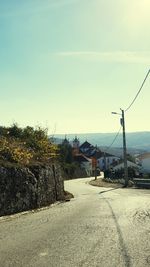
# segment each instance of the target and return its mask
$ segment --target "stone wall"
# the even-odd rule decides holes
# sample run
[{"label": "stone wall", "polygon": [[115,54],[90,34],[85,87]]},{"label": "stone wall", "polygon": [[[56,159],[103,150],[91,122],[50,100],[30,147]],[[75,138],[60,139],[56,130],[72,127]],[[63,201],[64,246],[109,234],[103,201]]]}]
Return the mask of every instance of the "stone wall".
[{"label": "stone wall", "polygon": [[48,205],[56,201],[60,200],[64,200],[64,182],[61,173],[61,169],[58,164],[54,164],[50,166],[41,166],[39,165],[35,166],[31,166],[27,168],[23,167],[16,167],[12,166],[8,167],[0,167],[0,216],[7,215],[19,212],[37,208]]}]

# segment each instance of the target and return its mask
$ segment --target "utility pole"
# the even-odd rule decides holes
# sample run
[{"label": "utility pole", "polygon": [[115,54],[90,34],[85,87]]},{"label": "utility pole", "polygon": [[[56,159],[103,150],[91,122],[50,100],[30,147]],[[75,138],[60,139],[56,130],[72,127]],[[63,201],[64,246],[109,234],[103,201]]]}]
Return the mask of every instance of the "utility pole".
[{"label": "utility pole", "polygon": [[123,131],[123,154],[124,158],[123,156],[124,162],[124,171],[125,187],[129,186],[128,185],[128,173],[127,160],[127,156],[126,141],[125,126],[124,110],[121,109],[122,114],[121,123]]},{"label": "utility pole", "polygon": [[104,164],[104,170],[105,172],[107,168],[106,159],[106,152],[104,152],[104,158],[103,156]]},{"label": "utility pole", "polygon": [[123,132],[123,153],[124,169],[124,175],[125,183],[124,187],[127,187],[128,185],[128,173],[127,160],[127,156],[126,141],[125,127],[125,123],[124,110],[120,109],[122,113],[121,114],[116,112],[112,112],[112,114],[122,115],[120,116],[122,116],[120,120],[122,126]]},{"label": "utility pole", "polygon": [[95,148],[96,149],[95,152],[95,156],[94,161],[95,159],[95,171],[94,169],[95,176],[95,180],[97,180],[97,144]]}]

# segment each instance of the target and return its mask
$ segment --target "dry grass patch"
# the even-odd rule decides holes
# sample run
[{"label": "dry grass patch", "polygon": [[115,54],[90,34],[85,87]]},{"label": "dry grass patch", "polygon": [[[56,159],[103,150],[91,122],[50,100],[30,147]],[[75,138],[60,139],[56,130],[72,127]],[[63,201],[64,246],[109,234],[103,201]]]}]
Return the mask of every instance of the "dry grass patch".
[{"label": "dry grass patch", "polygon": [[122,188],[122,184],[118,183],[116,183],[106,182],[104,179],[100,178],[96,180],[92,180],[88,183],[91,185],[100,187],[113,188]]}]

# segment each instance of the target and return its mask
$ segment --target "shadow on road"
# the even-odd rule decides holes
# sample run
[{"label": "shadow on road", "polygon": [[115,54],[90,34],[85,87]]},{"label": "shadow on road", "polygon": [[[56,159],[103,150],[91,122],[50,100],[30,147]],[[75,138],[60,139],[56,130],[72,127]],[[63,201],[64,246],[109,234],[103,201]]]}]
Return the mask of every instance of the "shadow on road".
[{"label": "shadow on road", "polygon": [[123,188],[124,187],[120,187],[118,188],[112,188],[108,190],[105,190],[98,193],[100,194],[107,193],[107,192],[119,189]]},{"label": "shadow on road", "polygon": [[[111,211],[112,217],[114,221],[116,227],[117,235],[118,233],[118,238],[120,246],[120,250],[122,253],[122,255],[124,259],[125,267],[129,267],[133,266],[131,264],[131,260],[129,255],[128,252],[127,248],[125,244],[121,230],[116,216],[114,211],[109,201],[103,196],[102,197],[109,207],[110,211]],[[115,188],[108,190],[100,192],[99,194],[101,194],[111,191],[116,190],[122,188],[122,187],[118,188]]]}]

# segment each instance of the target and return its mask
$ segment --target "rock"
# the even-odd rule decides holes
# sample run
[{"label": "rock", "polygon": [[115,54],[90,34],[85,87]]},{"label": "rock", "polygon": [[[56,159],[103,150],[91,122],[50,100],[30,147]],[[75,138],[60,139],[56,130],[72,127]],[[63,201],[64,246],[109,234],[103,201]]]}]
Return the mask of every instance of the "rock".
[{"label": "rock", "polygon": [[31,166],[27,168],[25,167],[0,167],[0,216],[7,215],[28,210],[37,208],[48,205],[56,201],[60,200],[64,200],[64,183],[63,178],[61,174],[61,168],[57,163],[52,165],[46,166],[35,165],[37,166]]}]

